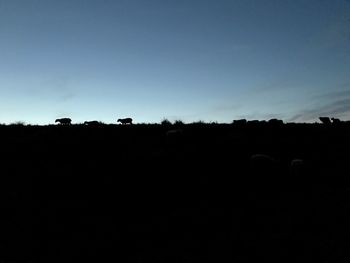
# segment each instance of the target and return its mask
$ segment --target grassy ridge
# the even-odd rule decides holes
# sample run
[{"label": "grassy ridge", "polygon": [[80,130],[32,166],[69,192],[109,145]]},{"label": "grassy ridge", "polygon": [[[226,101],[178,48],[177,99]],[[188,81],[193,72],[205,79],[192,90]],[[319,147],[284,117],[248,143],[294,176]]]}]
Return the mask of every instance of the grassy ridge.
[{"label": "grassy ridge", "polygon": [[[0,126],[0,146],[1,164],[0,179],[2,212],[0,246],[2,258],[10,262],[61,262],[83,257],[100,261],[108,257],[143,262],[191,262],[237,260],[244,262],[256,260],[303,262],[311,259],[326,262],[346,258],[346,243],[344,239],[349,232],[347,212],[349,208],[349,164],[350,125],[329,126],[314,124],[289,124],[273,126],[265,124],[240,126],[225,124],[141,125],[107,125],[92,127],[80,125],[62,126]],[[250,155],[257,153],[268,154],[277,160],[274,168],[251,169]],[[306,163],[301,177],[293,177],[289,172],[289,162],[295,158],[302,158]],[[167,136],[167,130],[181,129],[183,133],[174,137]]]}]

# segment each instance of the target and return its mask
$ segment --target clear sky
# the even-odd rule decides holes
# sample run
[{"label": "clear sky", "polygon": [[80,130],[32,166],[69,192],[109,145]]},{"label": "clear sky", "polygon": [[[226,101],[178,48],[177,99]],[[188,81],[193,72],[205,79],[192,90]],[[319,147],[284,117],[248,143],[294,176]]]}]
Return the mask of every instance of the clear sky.
[{"label": "clear sky", "polygon": [[164,118],[189,122],[201,120],[206,121],[230,122],[238,118],[259,119],[281,118],[286,121],[307,122],[316,120],[320,116],[332,116],[350,120],[350,1],[344,0],[0,0],[0,123],[23,121],[34,124],[49,124],[59,117],[71,117],[73,121],[98,120],[114,124],[118,118],[131,117],[137,122],[158,123]]}]

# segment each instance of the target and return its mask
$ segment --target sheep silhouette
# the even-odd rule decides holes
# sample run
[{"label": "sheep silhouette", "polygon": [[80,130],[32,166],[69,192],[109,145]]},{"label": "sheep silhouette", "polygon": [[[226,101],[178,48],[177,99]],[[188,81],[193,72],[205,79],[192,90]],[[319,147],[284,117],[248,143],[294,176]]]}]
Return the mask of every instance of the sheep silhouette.
[{"label": "sheep silhouette", "polygon": [[59,118],[61,119],[56,119],[55,122],[56,124],[57,122],[61,125],[71,125],[71,121],[73,121],[69,118]]},{"label": "sheep silhouette", "polygon": [[329,117],[319,117],[320,121],[324,124],[327,125],[331,124],[331,121]]},{"label": "sheep silhouette", "polygon": [[278,119],[274,118],[272,119],[271,119],[268,121],[269,125],[278,126],[285,124],[283,122],[283,120]]},{"label": "sheep silhouette", "polygon": [[132,124],[132,118],[125,118],[121,119],[118,119],[117,122],[119,122],[124,125],[125,124]]}]

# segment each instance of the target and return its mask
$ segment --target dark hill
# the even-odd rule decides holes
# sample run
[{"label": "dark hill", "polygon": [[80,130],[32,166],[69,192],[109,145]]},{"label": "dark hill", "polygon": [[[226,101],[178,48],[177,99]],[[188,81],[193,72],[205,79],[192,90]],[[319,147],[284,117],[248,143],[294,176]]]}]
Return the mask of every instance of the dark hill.
[{"label": "dark hill", "polygon": [[[273,125],[268,123],[248,124],[187,124],[176,127],[172,125],[111,125],[89,126],[84,125],[56,126],[0,126],[0,194],[1,214],[0,237],[0,258],[7,262],[74,262],[81,259],[93,261],[117,260],[135,262],[250,262],[254,260],[270,262],[339,262],[350,259],[348,250],[350,195],[349,174],[350,125],[294,124]],[[298,175],[292,174],[289,165],[292,159],[303,159],[304,165]],[[252,163],[251,156],[255,154],[265,154],[275,159],[272,163]]]}]

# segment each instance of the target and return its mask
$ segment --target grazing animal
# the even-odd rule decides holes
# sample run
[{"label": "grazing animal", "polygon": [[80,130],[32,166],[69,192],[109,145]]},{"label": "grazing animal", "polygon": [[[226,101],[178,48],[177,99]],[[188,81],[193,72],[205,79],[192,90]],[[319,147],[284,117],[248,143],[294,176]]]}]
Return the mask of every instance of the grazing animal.
[{"label": "grazing animal", "polygon": [[119,122],[124,125],[125,124],[132,124],[132,118],[125,118],[121,119],[118,119],[117,122]]},{"label": "grazing animal", "polygon": [[341,120],[337,118],[331,118],[333,124],[337,124],[341,123]]},{"label": "grazing animal", "polygon": [[64,125],[71,125],[71,121],[73,121],[69,118],[59,118],[61,119],[56,119],[55,122],[56,123],[58,122],[59,124]]},{"label": "grazing animal", "polygon": [[329,117],[319,117],[320,121],[324,124],[327,125],[331,124],[331,121]]},{"label": "grazing animal", "polygon": [[271,119],[267,122],[271,125],[282,125],[283,124],[283,120],[272,118],[274,119]]}]

